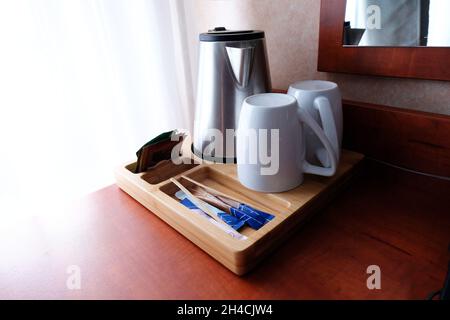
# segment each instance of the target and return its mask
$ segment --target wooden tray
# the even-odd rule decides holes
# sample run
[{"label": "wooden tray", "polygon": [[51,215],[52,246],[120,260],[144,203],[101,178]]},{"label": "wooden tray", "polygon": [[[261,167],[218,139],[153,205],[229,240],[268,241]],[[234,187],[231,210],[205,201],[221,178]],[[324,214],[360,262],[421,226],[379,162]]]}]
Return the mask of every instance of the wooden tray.
[{"label": "wooden tray", "polygon": [[[115,173],[118,186],[148,209],[237,275],[242,275],[249,271],[265,256],[291,234],[302,221],[327,203],[354,173],[358,163],[363,159],[363,155],[343,150],[340,166],[336,175],[331,178],[307,175],[303,184],[297,188],[288,192],[275,194],[264,194],[247,189],[238,182],[235,164],[198,164],[174,165],[171,161],[163,162],[156,167],[144,173],[136,174],[132,172],[135,163],[130,163],[118,168]],[[182,205],[174,195],[179,189],[169,179],[173,177],[189,188],[189,182],[183,179],[181,175],[189,177],[203,184],[233,197],[258,209],[274,214],[275,218],[257,231],[245,227],[240,233],[245,235],[244,239],[238,239],[234,238],[205,218],[194,213]],[[183,146],[183,150],[187,150],[187,146]],[[189,158],[196,158],[190,154]]]}]

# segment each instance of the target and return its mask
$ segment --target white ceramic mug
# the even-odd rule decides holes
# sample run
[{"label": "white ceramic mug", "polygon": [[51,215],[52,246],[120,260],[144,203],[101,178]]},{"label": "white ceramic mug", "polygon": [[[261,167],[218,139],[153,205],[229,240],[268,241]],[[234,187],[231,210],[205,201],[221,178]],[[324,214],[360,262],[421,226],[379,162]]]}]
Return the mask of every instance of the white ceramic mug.
[{"label": "white ceramic mug", "polygon": [[[320,127],[308,113],[298,107],[297,101],[293,96],[285,94],[267,93],[252,96],[245,99],[241,110],[237,135],[237,169],[239,181],[246,187],[261,192],[283,192],[299,186],[303,181],[304,172],[325,176],[331,176],[335,174],[337,166],[337,160],[331,144]],[[305,142],[304,127],[305,123],[316,134],[325,147],[330,161],[330,168],[322,167],[310,164],[305,158]],[[272,159],[270,165],[260,158],[262,147],[267,147],[267,153]],[[276,162],[278,163],[277,172],[273,171],[268,174],[263,172]],[[250,136],[252,130],[261,133],[267,132],[265,139],[263,134],[257,134],[253,142]],[[258,156],[254,164],[249,160],[256,151]],[[279,139],[270,140],[270,133],[274,133]]]},{"label": "white ceramic mug", "polygon": [[[307,111],[316,122],[320,124],[322,128],[333,147],[339,163],[341,149],[343,130],[342,99],[338,85],[332,82],[316,80],[298,82],[290,86],[288,93],[296,98],[301,108]],[[323,145],[314,132],[310,129],[306,127],[306,159],[312,163],[320,163],[325,166],[329,167],[330,163]]]}]

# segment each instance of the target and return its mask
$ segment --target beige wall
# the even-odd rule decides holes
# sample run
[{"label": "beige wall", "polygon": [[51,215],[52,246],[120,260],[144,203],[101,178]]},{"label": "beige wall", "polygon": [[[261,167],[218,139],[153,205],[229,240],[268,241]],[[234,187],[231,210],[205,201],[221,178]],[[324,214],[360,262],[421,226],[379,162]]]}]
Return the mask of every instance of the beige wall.
[{"label": "beige wall", "polygon": [[354,100],[408,108],[450,115],[450,82],[445,82],[386,78],[324,73],[317,72],[317,61],[320,7],[320,0],[184,0],[188,27],[187,32],[190,42],[189,52],[192,65],[195,74],[197,59],[198,34],[216,26],[224,26],[230,29],[260,29],[266,32],[267,44],[273,84],[273,88],[287,88],[290,83],[300,80],[311,79],[326,79],[337,82],[341,88],[344,98]]}]

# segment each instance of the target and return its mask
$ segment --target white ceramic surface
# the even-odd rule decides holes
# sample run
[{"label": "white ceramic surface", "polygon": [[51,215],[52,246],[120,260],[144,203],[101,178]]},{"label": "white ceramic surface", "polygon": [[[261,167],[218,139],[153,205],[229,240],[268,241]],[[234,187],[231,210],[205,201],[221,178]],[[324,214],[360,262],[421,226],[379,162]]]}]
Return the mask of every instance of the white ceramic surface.
[{"label": "white ceramic surface", "polygon": [[[331,144],[320,127],[308,113],[298,107],[297,101],[293,96],[285,94],[266,93],[252,96],[244,100],[240,116],[237,137],[237,169],[239,180],[245,187],[262,192],[283,192],[299,186],[303,181],[303,173],[308,173],[326,176],[331,176],[335,174],[337,165],[337,160]],[[258,158],[257,162],[252,164],[248,160],[249,150],[255,149],[255,145],[251,145],[250,140],[244,133],[249,129],[267,129],[269,133],[271,129],[279,129],[279,142],[278,146],[279,154],[279,169],[274,175],[261,175],[261,169],[269,167]],[[319,167],[308,162],[305,158],[305,142],[304,127],[305,123],[315,133],[323,144],[331,161],[329,168]],[[270,143],[265,142],[269,153],[273,158],[277,148]],[[258,134],[256,147],[259,151],[260,136]]]},{"label": "white ceramic surface", "polygon": [[[315,121],[320,124],[326,135],[333,147],[339,163],[342,142],[343,128],[342,99],[340,91],[337,84],[328,81],[310,80],[308,81],[303,81],[292,84],[289,88],[288,93],[296,98],[299,104],[299,107],[308,112]],[[306,127],[306,159],[313,163],[320,163],[325,166],[329,167],[330,163],[323,145],[314,132],[310,129]]]}]

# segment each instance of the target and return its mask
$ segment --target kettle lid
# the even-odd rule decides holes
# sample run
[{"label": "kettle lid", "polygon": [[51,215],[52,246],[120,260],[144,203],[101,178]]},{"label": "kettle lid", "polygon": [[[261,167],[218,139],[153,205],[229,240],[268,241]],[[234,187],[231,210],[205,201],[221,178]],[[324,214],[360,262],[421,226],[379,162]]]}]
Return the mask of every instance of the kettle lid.
[{"label": "kettle lid", "polygon": [[261,39],[265,37],[264,31],[254,30],[244,30],[238,31],[232,30],[228,30],[224,27],[217,27],[211,30],[206,33],[202,33],[199,37],[200,41],[210,42],[223,41],[241,41],[250,40]]}]

